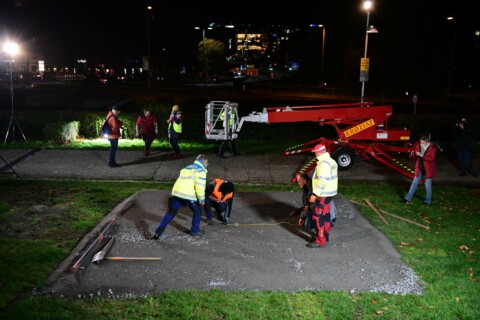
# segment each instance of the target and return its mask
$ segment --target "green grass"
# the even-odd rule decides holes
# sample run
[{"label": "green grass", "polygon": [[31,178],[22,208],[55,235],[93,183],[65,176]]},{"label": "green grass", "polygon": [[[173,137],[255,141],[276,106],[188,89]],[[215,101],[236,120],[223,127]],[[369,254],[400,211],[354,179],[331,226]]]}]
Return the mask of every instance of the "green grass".
[{"label": "green grass", "polygon": [[[341,183],[339,192],[347,198],[362,203],[367,198],[378,208],[428,226],[428,230],[384,214],[388,224],[384,224],[374,211],[367,206],[358,206],[361,213],[378,229],[386,235],[401,254],[404,262],[414,270],[424,284],[424,294],[419,296],[411,294],[403,296],[383,293],[369,293],[351,294],[341,291],[299,292],[295,293],[248,291],[230,292],[214,291],[171,291],[150,297],[130,299],[113,299],[101,298],[81,299],[43,296],[31,294],[32,290],[41,286],[59,261],[64,259],[79,240],[122,200],[142,189],[170,189],[172,185],[150,182],[125,183],[119,182],[58,181],[30,181],[26,184],[14,179],[1,181],[0,190],[0,319],[7,319],[262,319],[480,319],[479,292],[478,234],[480,229],[478,190],[458,187],[434,185],[434,204],[430,206],[418,205],[404,205],[398,201],[409,185]],[[64,207],[63,216],[45,213],[40,220],[18,209],[27,197],[33,203]],[[258,191],[286,191],[297,190],[292,184],[261,186],[240,185],[237,192]],[[421,187],[416,195],[422,196]]]}]

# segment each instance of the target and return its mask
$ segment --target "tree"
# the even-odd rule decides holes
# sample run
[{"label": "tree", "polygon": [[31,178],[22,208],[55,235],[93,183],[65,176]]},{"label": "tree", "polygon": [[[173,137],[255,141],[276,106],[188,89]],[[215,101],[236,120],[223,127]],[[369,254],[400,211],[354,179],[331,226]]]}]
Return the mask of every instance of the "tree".
[{"label": "tree", "polygon": [[[225,46],[223,42],[213,39],[205,38],[204,41],[201,41],[198,46],[199,47],[198,58],[199,63],[201,67],[200,69],[205,73],[206,72],[209,74],[223,74],[225,70],[226,66],[225,51]],[[208,66],[208,70],[206,69]]]}]

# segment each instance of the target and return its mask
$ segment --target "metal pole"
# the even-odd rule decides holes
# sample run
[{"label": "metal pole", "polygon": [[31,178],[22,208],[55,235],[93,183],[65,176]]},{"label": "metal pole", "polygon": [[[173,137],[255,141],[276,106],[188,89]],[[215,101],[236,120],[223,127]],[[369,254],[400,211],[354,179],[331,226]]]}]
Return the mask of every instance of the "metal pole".
[{"label": "metal pole", "polygon": [[202,29],[203,48],[203,49],[205,61],[205,90],[206,90],[208,83],[208,60],[206,47],[205,36],[205,28]]},{"label": "metal pole", "polygon": [[148,62],[147,79],[149,98],[151,94],[151,68],[150,45],[150,16],[149,12],[151,9],[151,7],[147,5],[147,31],[147,56]]},{"label": "metal pole", "polygon": [[[369,21],[370,11],[368,11],[367,14],[367,19],[365,33],[365,43],[364,54],[364,58],[367,58],[368,40],[368,31]],[[362,83],[361,92],[361,102],[364,102],[365,84],[365,82],[363,79]]]},{"label": "metal pole", "polygon": [[14,139],[15,135],[15,125],[17,125],[23,138],[25,142],[27,142],[26,138],[18,122],[15,117],[14,112],[14,100],[13,79],[13,60],[11,57],[10,62],[10,75],[11,85],[10,89],[11,97],[11,116],[5,138],[4,142],[4,146],[6,144],[10,131],[11,128],[12,130],[12,136]]},{"label": "metal pole", "polygon": [[322,50],[321,65],[321,74],[322,86],[324,82],[324,62],[325,44],[325,39],[326,33],[325,26],[323,26],[322,46]]}]

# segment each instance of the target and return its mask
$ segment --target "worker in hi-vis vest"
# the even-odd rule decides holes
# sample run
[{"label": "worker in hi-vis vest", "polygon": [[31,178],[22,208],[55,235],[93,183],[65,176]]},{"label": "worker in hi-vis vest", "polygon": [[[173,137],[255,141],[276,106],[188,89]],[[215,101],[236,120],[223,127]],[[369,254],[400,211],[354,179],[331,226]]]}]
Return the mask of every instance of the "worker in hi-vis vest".
[{"label": "worker in hi-vis vest", "polygon": [[173,105],[171,113],[169,119],[167,120],[168,126],[168,134],[169,142],[171,145],[174,153],[171,156],[172,159],[177,159],[181,158],[179,143],[180,134],[182,133],[182,126],[184,115],[180,109],[178,105]]},{"label": "worker in hi-vis vest", "polygon": [[212,207],[214,208],[218,219],[224,224],[228,224],[230,217],[232,209],[234,194],[234,185],[232,182],[224,180],[219,178],[215,178],[206,188],[205,205],[205,210],[207,218],[207,224],[212,225]]},{"label": "worker in hi-vis vest", "polygon": [[235,143],[235,139],[232,138],[232,134],[235,117],[235,114],[229,110],[226,117],[225,116],[225,110],[222,112],[219,117],[223,122],[224,131],[225,130],[227,130],[227,122],[228,124],[228,130],[229,131],[225,132],[226,138],[226,139],[222,141],[219,151],[218,155],[219,157],[224,159],[226,158],[224,154],[227,145],[230,145],[230,149],[231,153],[235,156],[239,155],[241,154],[237,152]]},{"label": "worker in hi-vis vest", "polygon": [[331,224],[331,204],[333,197],[337,194],[338,182],[338,166],[335,160],[331,158],[330,154],[328,153],[324,144],[318,144],[311,150],[314,152],[317,159],[317,164],[312,179],[312,194],[309,201],[314,204],[313,219],[317,233],[315,241],[307,244],[307,247],[312,248],[323,248],[329,240]]},{"label": "worker in hi-vis vest", "polygon": [[190,233],[191,236],[198,236],[205,233],[200,229],[201,213],[202,213],[201,209],[205,204],[205,194],[208,159],[206,155],[200,154],[193,163],[182,169],[172,189],[171,197],[169,198],[168,209],[161,221],[156,228],[152,237],[152,239],[157,240],[164,232],[167,226],[175,217],[180,208],[188,206],[192,213],[192,221]]}]

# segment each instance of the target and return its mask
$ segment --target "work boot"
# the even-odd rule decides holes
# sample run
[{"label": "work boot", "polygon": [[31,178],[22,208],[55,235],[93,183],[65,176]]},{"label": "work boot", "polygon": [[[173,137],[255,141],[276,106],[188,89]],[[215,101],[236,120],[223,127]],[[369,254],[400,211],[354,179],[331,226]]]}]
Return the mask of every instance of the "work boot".
[{"label": "work boot", "polygon": [[165,230],[167,228],[165,227],[157,227],[154,232],[153,236],[152,237],[153,240],[158,240],[161,236]]},{"label": "work boot", "polygon": [[205,230],[200,230],[199,232],[195,233],[192,234],[192,233],[189,234],[193,237],[195,237],[205,235]]}]

